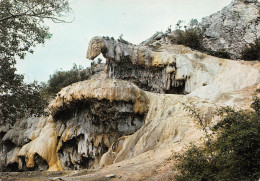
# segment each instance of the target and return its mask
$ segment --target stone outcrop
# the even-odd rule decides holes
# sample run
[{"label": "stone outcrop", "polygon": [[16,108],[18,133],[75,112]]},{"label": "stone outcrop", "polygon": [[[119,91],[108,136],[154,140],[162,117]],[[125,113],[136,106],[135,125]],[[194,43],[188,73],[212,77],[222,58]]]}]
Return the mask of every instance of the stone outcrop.
[{"label": "stone outcrop", "polygon": [[50,105],[51,112],[56,122],[56,127],[57,137],[59,137],[58,152],[62,165],[63,169],[75,169],[90,168],[97,165],[100,158],[104,153],[106,153],[113,143],[122,136],[132,134],[144,124],[144,115],[147,111],[148,100],[146,94],[135,86],[133,84],[117,80],[106,79],[104,80],[90,80],[74,84],[62,90],[57,97]]},{"label": "stone outcrop", "polygon": [[[164,165],[172,157],[172,153],[181,151],[190,142],[200,143],[200,138],[205,134],[185,109],[186,105],[193,102],[201,113],[205,115],[205,121],[209,124],[213,124],[218,121],[213,112],[218,108],[224,106],[235,106],[240,108],[249,109],[252,101],[252,94],[260,94],[259,90],[260,82],[260,61],[251,62],[230,60],[213,57],[180,45],[176,45],[172,43],[175,37],[174,33],[168,32],[167,34],[157,33],[151,38],[138,45],[134,45],[122,39],[116,40],[112,38],[96,37],[91,40],[87,54],[88,59],[95,59],[101,52],[106,59],[106,65],[99,65],[93,72],[97,73],[92,79],[75,83],[62,89],[50,103],[48,109],[49,115],[38,118],[30,118],[18,121],[13,125],[0,125],[0,171],[24,171],[47,170],[52,171],[88,169],[92,171],[80,171],[66,172],[63,180],[101,180],[111,173],[119,180],[138,179],[143,180],[142,174],[149,174],[158,171],[158,165]],[[259,3],[248,1],[234,1],[229,7],[242,7],[246,4],[254,9]],[[55,180],[54,176],[57,172],[50,176],[50,180]]]},{"label": "stone outcrop", "polygon": [[[216,98],[220,93],[233,91],[242,89],[255,84],[259,81],[259,70],[250,64],[254,64],[258,65],[258,62],[251,63],[242,61],[240,62],[217,58],[200,52],[194,51],[181,45],[173,45],[166,42],[170,41],[159,39],[155,41],[150,40],[139,45],[133,45],[124,41],[117,40],[99,37],[96,37],[91,40],[87,54],[88,58],[93,59],[101,53],[107,60],[106,72],[109,78],[114,78],[126,80],[134,83],[144,90],[153,92],[181,94],[189,94],[193,96],[198,96],[202,98]],[[147,42],[160,44],[159,48],[153,48],[148,45],[146,47]],[[161,38],[162,35],[156,35]]]},{"label": "stone outcrop", "polygon": [[224,49],[231,54],[231,59],[237,59],[241,57],[241,52],[245,46],[255,42],[256,38],[260,37],[260,2],[257,0],[234,0],[232,3],[216,13],[202,19],[201,27],[205,28],[204,39],[204,46],[211,49],[215,51],[219,50]]},{"label": "stone outcrop", "polygon": [[1,127],[0,132],[2,136],[1,153],[1,170],[6,171],[33,170],[58,170],[91,168],[97,166],[100,158],[120,137],[131,134],[138,130],[144,123],[145,114],[148,112],[149,100],[144,92],[134,85],[124,81],[108,79],[102,80],[96,80],[92,79],[74,84],[63,89],[49,105],[49,110],[50,114],[48,117],[36,118],[31,118],[19,121],[11,128],[5,126]]},{"label": "stone outcrop", "polygon": [[[174,55],[172,55],[167,52],[162,52],[158,51],[146,46],[136,46],[125,41],[121,40],[115,40],[112,38],[98,37],[94,37],[91,41],[88,49],[87,58],[93,59],[97,57],[101,52],[107,60],[107,64],[106,71],[110,79],[111,78],[127,80],[136,84],[136,85],[144,90],[155,92],[159,92],[164,93],[168,92],[177,93],[184,93],[184,81],[185,77],[179,77],[175,78],[176,61]],[[180,45],[180,48],[176,48],[171,51],[176,51],[176,54],[182,51],[191,51],[187,48]]]},{"label": "stone outcrop", "polygon": [[[200,110],[207,115],[207,121],[214,122],[211,111],[222,105],[249,107],[252,93],[259,87],[260,77],[260,62],[253,62],[235,61],[217,58],[195,51],[183,46],[166,44],[162,44],[157,52],[146,46],[135,46],[130,43],[109,39],[121,52],[129,51],[129,47],[140,48],[137,52],[129,55],[121,54],[117,62],[107,54],[110,50],[108,45],[103,46],[101,42],[100,49],[94,53],[90,50],[88,54],[93,58],[101,52],[107,59],[106,70],[107,76],[99,76],[93,79],[75,83],[61,90],[49,106],[49,116],[18,121],[14,126],[1,126],[0,130],[1,142],[1,167],[3,171],[36,170],[74,170],[96,168],[124,162],[128,164],[127,160],[133,160],[137,163],[142,164],[151,158],[167,159],[171,154],[172,150],[178,151],[186,144],[191,141],[198,141],[203,134],[202,130],[197,127],[190,116],[184,109],[184,104],[189,104],[192,100]],[[163,94],[151,93],[161,90],[165,90],[164,83],[171,82],[175,80],[183,81],[183,90],[189,95]],[[145,70],[149,71],[149,76],[133,78],[136,69],[142,73],[146,74]],[[97,39],[106,44],[110,43],[105,38],[95,38],[90,45],[94,46]],[[170,75],[169,77],[159,76],[155,80],[157,74],[164,74],[156,70],[166,71],[165,75]],[[115,72],[107,71],[112,64],[117,67]],[[126,68],[131,69],[131,74],[126,75],[124,71]],[[151,90],[147,84],[154,79],[155,84],[150,83]],[[116,75],[126,80],[114,79]],[[125,67],[122,63],[126,63],[130,67]],[[141,89],[134,84],[141,85]],[[167,73],[168,68],[173,70]],[[116,72],[121,68],[122,72]],[[178,87],[170,87],[176,89]],[[142,90],[150,90],[150,92]]]}]

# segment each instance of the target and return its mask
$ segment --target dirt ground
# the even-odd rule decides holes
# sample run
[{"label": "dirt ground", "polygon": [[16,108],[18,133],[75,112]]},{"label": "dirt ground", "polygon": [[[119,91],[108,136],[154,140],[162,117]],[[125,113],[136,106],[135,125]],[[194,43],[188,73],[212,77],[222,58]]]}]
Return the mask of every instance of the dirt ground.
[{"label": "dirt ground", "polygon": [[[0,181],[81,181],[85,180],[90,181],[123,181],[149,181],[153,180],[164,181],[172,180],[175,174],[174,167],[174,160],[169,158],[159,162],[155,160],[150,161],[146,162],[134,163],[127,161],[105,167],[101,169],[91,169],[85,170],[49,172],[50,171],[39,171],[17,172],[0,172]],[[111,178],[107,176],[112,175]]]}]

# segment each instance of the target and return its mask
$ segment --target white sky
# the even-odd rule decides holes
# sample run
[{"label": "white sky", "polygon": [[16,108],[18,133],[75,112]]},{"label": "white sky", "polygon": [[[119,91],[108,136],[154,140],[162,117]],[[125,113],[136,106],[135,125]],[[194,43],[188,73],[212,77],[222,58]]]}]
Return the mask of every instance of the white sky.
[{"label": "white sky", "polygon": [[34,50],[34,54],[28,54],[24,60],[19,60],[17,64],[18,73],[25,74],[25,82],[31,82],[35,80],[39,81],[48,81],[49,75],[53,74],[56,70],[69,70],[75,63],[84,67],[90,66],[90,61],[85,58],[88,45],[91,38],[95,36],[107,36],[117,38],[122,34],[124,39],[132,43],[138,44],[150,37],[157,31],[165,31],[172,24],[172,30],[179,19],[188,21],[192,18],[197,18],[199,21],[203,17],[207,16],[220,10],[231,2],[231,0],[72,0],[70,5],[73,10],[75,15],[75,19],[73,23],[60,24],[50,23],[50,31],[53,35],[51,39],[46,41],[45,45],[38,45]]}]

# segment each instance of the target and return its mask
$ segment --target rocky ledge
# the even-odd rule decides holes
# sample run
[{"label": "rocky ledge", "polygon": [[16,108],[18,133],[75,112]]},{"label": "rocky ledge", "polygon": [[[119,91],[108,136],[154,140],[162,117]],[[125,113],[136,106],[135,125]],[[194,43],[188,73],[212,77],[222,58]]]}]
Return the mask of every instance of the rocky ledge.
[{"label": "rocky ledge", "polygon": [[157,42],[159,45],[156,49],[144,43],[138,45],[134,45],[125,41],[119,40],[114,40],[113,38],[99,37],[95,37],[90,41],[87,54],[87,58],[91,59],[95,59],[101,52],[106,59],[106,67],[105,71],[110,79],[120,79],[132,82],[142,89],[146,91],[161,93],[182,94],[189,94],[193,96],[198,96],[202,98],[213,98],[219,96],[220,93],[243,89],[244,88],[259,82],[259,69],[251,65],[258,65],[257,61],[253,62],[235,61],[215,57],[196,51],[194,51],[187,47],[180,45],[169,44],[167,41]]}]

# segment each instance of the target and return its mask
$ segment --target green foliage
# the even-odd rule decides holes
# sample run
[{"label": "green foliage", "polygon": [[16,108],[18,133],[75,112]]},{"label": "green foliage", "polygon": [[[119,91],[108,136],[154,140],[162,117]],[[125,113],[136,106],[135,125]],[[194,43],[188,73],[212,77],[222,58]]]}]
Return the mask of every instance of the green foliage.
[{"label": "green foliage", "polygon": [[242,54],[241,59],[246,60],[260,60],[260,37],[258,37],[255,42],[254,44],[250,44],[250,45],[245,47],[241,54]]},{"label": "green foliage", "polygon": [[52,75],[50,77],[47,84],[46,84],[44,89],[43,90],[44,93],[43,94],[48,96],[53,97],[63,88],[76,82],[77,82],[89,79],[91,76],[96,65],[101,63],[102,59],[98,59],[97,63],[93,62],[91,63],[91,67],[89,68],[83,69],[83,67],[82,66],[78,66],[75,64],[74,63],[73,68],[67,71],[57,71]]},{"label": "green foliage", "polygon": [[203,50],[202,42],[203,38],[203,31],[199,28],[198,23],[198,22],[196,19],[192,19],[189,24],[188,26],[184,26],[184,30],[181,29],[183,28],[182,25],[183,21],[179,20],[176,26],[176,28],[175,32],[177,35],[176,43],[184,45],[197,50]]},{"label": "green foliage", "polygon": [[203,51],[208,54],[213,56],[221,58],[230,59],[230,54],[223,49],[217,51],[213,51],[205,48],[204,49]]},{"label": "green foliage", "polygon": [[42,97],[41,88],[37,83],[29,84],[25,84],[23,81],[24,77],[16,73],[15,63],[18,57],[22,59],[24,58],[27,52],[33,53],[32,49],[36,44],[43,43],[52,36],[48,31],[48,27],[44,26],[44,20],[49,19],[56,22],[63,22],[62,17],[70,12],[67,0],[1,0],[0,3],[0,124],[7,122],[13,123],[18,119],[20,119],[26,116],[43,114],[44,106],[47,104],[46,99]]},{"label": "green foliage", "polygon": [[61,22],[65,20],[59,19],[64,15],[69,13],[70,11],[67,0],[28,0],[2,0],[0,3],[0,53],[4,53],[5,57],[20,56],[18,57],[23,58],[27,52],[34,52],[30,49],[39,43],[44,43],[46,39],[50,39],[51,35],[48,30],[48,27],[44,26],[43,23],[45,19],[50,19],[54,21]]},{"label": "green foliage", "polygon": [[[253,111],[247,110],[241,110],[237,111],[230,108],[229,107],[220,109],[217,114],[223,118],[213,127],[202,126],[212,131],[212,134],[206,134],[206,140],[203,146],[190,145],[184,153],[175,155],[178,161],[176,166],[179,172],[179,174],[174,178],[178,181],[201,180],[228,180],[232,181],[235,180],[258,180],[260,176],[260,115],[260,99],[255,96],[254,101],[252,105]],[[203,118],[201,114],[197,113],[197,109],[190,112],[196,112],[196,115]],[[191,106],[190,109],[194,109]]]},{"label": "green foliage", "polygon": [[23,84],[23,76],[15,73],[16,69],[12,63],[4,61],[0,61],[0,86],[1,84],[0,91],[0,124],[7,122],[12,124],[18,119],[24,118],[24,117],[33,115],[37,116],[44,113],[44,108],[47,104],[47,100],[43,98],[40,92],[41,87],[35,82],[31,84]]},{"label": "green foliage", "polygon": [[228,53],[224,50],[213,51],[213,50],[208,49],[203,46],[203,37],[204,32],[203,28],[201,28],[197,20],[196,19],[192,19],[189,23],[188,25],[182,25],[183,23],[182,19],[177,22],[175,32],[177,36],[173,43],[184,45],[196,50],[206,53],[210,55],[222,58],[225,58],[229,59],[230,57],[229,53]]}]

